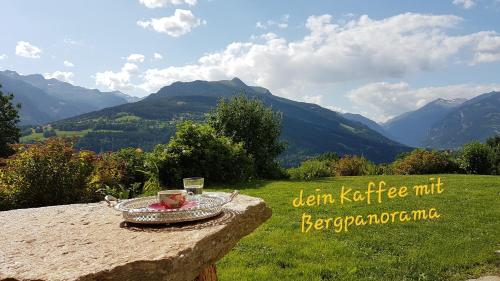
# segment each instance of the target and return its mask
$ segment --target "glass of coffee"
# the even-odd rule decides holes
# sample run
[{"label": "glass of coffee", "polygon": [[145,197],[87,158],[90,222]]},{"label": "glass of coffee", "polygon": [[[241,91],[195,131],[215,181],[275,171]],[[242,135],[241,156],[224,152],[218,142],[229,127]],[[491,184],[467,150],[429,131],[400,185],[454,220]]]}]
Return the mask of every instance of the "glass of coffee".
[{"label": "glass of coffee", "polygon": [[204,183],[204,178],[200,177],[192,177],[190,178],[184,178],[183,181],[184,188],[188,194],[199,195],[201,195],[203,191]]}]

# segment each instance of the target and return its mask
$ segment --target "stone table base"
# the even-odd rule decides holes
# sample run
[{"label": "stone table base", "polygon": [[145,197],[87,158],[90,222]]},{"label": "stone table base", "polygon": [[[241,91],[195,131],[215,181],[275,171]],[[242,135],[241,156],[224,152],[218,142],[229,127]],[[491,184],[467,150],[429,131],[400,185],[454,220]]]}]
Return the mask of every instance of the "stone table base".
[{"label": "stone table base", "polygon": [[215,281],[219,280],[217,278],[216,267],[215,265],[211,265],[203,269],[203,270],[198,277],[196,277],[194,281]]}]

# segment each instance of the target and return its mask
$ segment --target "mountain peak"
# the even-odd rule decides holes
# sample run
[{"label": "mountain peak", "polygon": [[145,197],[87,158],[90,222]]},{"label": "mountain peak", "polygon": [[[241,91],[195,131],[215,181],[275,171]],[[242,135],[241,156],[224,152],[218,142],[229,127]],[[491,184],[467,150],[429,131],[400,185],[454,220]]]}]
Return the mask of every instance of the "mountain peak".
[{"label": "mountain peak", "polygon": [[3,70],[5,71],[0,71],[0,75],[1,74],[11,77],[18,77],[20,76],[19,73],[15,72],[17,71],[7,70]]},{"label": "mountain peak", "polygon": [[242,80],[237,77],[235,77],[230,80],[222,80],[217,82],[234,87],[239,88],[247,88],[248,86]]},{"label": "mountain peak", "polygon": [[158,92],[147,97],[149,99],[156,99],[165,96],[175,97],[178,96],[195,96],[218,97],[229,97],[243,92],[251,96],[260,95],[271,95],[271,93],[265,88],[249,86],[237,77],[230,80],[222,80],[212,81],[198,80],[187,82],[175,82],[167,86],[162,87]]},{"label": "mountain peak", "polygon": [[442,98],[438,98],[438,99],[432,101],[427,104],[428,105],[437,105],[443,107],[455,107],[463,103],[468,100],[463,98],[446,99]]},{"label": "mountain peak", "polygon": [[243,85],[241,86],[246,86],[246,85],[242,80],[237,77],[233,77],[235,78],[231,79],[231,82],[234,84]]},{"label": "mountain peak", "polygon": [[497,135],[499,132],[498,108],[500,108],[500,92],[490,92],[475,97],[467,101],[456,107],[437,122],[434,122],[428,133],[423,145],[437,149],[442,149],[457,148],[466,143],[473,140],[484,141],[491,136]]}]

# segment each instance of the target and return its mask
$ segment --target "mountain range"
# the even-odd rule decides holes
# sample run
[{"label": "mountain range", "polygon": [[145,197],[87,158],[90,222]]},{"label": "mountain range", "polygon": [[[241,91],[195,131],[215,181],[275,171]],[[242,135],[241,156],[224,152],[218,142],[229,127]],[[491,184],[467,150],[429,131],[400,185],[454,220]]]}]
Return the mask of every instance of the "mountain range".
[{"label": "mountain range", "polygon": [[38,74],[22,75],[9,70],[0,72],[0,82],[3,92],[15,93],[14,101],[22,104],[20,115],[22,124],[41,125],[50,124],[59,131],[74,131],[80,138],[78,147],[98,151],[115,150],[122,147],[133,146],[151,149],[155,144],[167,142],[175,131],[175,125],[180,121],[188,119],[203,121],[205,114],[214,107],[219,99],[242,93],[250,97],[257,98],[283,114],[283,130],[282,137],[288,144],[288,149],[281,159],[286,163],[295,164],[306,158],[328,151],[334,151],[340,154],[354,154],[363,155],[376,162],[390,162],[395,155],[414,147],[425,147],[439,149],[454,149],[471,140],[483,140],[500,132],[500,92],[486,93],[470,100],[460,99],[437,99],[414,111],[408,112],[380,124],[359,114],[334,112],[314,104],[294,101],[275,96],[265,88],[247,85],[239,79],[211,81],[176,82],[141,100],[119,92],[103,92],[93,89],[87,89],[54,79],[47,79]]},{"label": "mountain range", "polygon": [[414,111],[411,111],[398,116],[382,124],[382,128],[386,133],[386,135],[397,141],[413,147],[421,147],[428,137],[431,127],[437,122],[443,119],[448,114],[467,100],[463,99],[458,99],[448,100],[439,98]]},{"label": "mountain range", "polygon": [[[457,149],[467,142],[474,141],[484,141],[488,138],[495,135],[500,135],[500,92],[490,92],[475,97],[469,100],[463,99],[452,99],[448,100],[440,98],[433,101],[414,111],[408,112],[394,118],[381,125],[383,131],[378,130],[387,137],[404,144],[413,147],[424,147],[434,149]],[[361,123],[367,121],[360,119]]]},{"label": "mountain range", "polygon": [[[367,126],[359,122],[350,120],[338,113],[314,104],[294,101],[272,95],[266,88],[249,86],[237,78],[231,80],[211,81],[176,82],[159,90],[140,101],[111,107],[53,123],[54,127],[66,130],[70,129],[87,130],[114,130],[112,134],[107,131],[94,133],[83,137],[80,143],[83,148],[96,150],[109,149],[104,143],[115,143],[114,149],[118,148],[117,143],[124,143],[128,146],[144,147],[145,143],[155,141],[147,139],[156,134],[151,131],[131,137],[131,133],[141,131],[146,127],[151,128],[157,127],[164,132],[169,126],[173,126],[177,121],[187,119],[203,120],[205,114],[211,110],[217,103],[219,99],[236,95],[240,93],[252,98],[258,98],[266,105],[283,114],[283,126],[282,137],[288,144],[288,148],[282,159],[287,163],[295,164],[308,157],[325,152],[334,151],[340,154],[353,154],[362,155],[376,162],[385,162],[392,161],[397,154],[409,150],[407,147],[389,139]],[[168,135],[158,135],[158,140],[168,139]],[[123,129],[123,133],[116,132]]]},{"label": "mountain range", "polygon": [[22,125],[36,125],[43,124],[97,110],[107,107],[127,103],[138,99],[116,91],[114,92],[104,92],[94,89],[88,89],[70,84],[56,79],[46,79],[41,74],[21,75],[14,71],[5,70],[7,71],[0,71],[0,84],[4,93],[14,93],[14,102],[22,105],[20,113]]},{"label": "mountain range", "polygon": [[423,145],[437,149],[455,149],[467,142],[476,140],[483,141],[492,136],[496,135],[500,135],[500,92],[492,92],[483,94],[462,103],[460,106],[456,107],[443,118],[433,124],[426,139],[424,140]]}]

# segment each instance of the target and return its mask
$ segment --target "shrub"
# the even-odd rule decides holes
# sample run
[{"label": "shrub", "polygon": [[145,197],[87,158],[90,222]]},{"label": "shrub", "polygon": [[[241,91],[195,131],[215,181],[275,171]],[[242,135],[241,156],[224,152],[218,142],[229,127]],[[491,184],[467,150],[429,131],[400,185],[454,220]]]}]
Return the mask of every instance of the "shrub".
[{"label": "shrub", "polygon": [[331,163],[338,161],[340,159],[338,155],[334,152],[329,152],[318,155],[312,159],[322,161],[327,161]]},{"label": "shrub", "polygon": [[327,177],[332,175],[330,161],[322,161],[314,159],[306,160],[306,161],[302,162],[300,166],[296,168],[292,168],[288,169],[288,173],[291,179],[298,180],[311,180],[323,177]]},{"label": "shrub", "polygon": [[211,126],[204,124],[197,124],[190,121],[186,121],[178,126],[176,134],[167,145],[158,145],[155,149],[149,159],[155,159],[159,174],[159,181],[168,187],[182,187],[182,178],[187,177],[200,176],[205,178],[207,182],[222,182],[244,180],[249,178],[253,173],[253,159],[247,155],[242,143],[233,142],[230,138],[223,136],[218,136],[215,131]]},{"label": "shrub", "polygon": [[394,173],[394,172],[393,168],[391,164],[377,164],[379,165],[375,165],[374,171],[374,175],[393,175]]},{"label": "shrub", "polygon": [[2,181],[2,179],[6,177],[5,172],[2,166],[0,166],[0,211],[7,210],[14,208],[12,201],[9,194],[8,195],[7,187]]},{"label": "shrub", "polygon": [[371,162],[363,157],[357,156],[352,156],[346,155],[340,159],[336,162],[333,168],[335,175],[340,176],[358,176],[374,174],[375,170],[375,165]]},{"label": "shrub", "polygon": [[[128,187],[138,183],[143,183],[146,177],[143,171],[144,170],[145,154],[141,149],[131,148],[124,148],[120,150],[111,154],[112,158],[121,163],[123,171],[123,176],[121,180],[121,183]],[[140,190],[136,191],[140,193]]]},{"label": "shrub", "polygon": [[84,151],[76,152],[73,148],[73,141],[66,139],[54,138],[41,143],[17,147],[17,153],[7,159],[5,165],[0,174],[0,190],[3,198],[3,208],[21,208],[94,201],[98,199],[98,195],[87,184],[88,178],[92,174],[95,157],[94,152]]},{"label": "shrub", "polygon": [[109,194],[119,198],[132,198],[138,195],[142,192],[143,183],[145,179],[145,173],[140,171],[144,168],[144,154],[140,149],[126,148],[114,153],[106,153],[98,156],[89,184],[93,189],[101,191],[102,194]]},{"label": "shrub", "polygon": [[48,138],[57,136],[57,134],[55,130],[51,129],[46,129],[43,133],[43,137]]},{"label": "shrub", "polygon": [[230,138],[237,143],[241,142],[243,147],[254,160],[255,173],[257,177],[272,178],[279,166],[275,158],[285,150],[285,144],[279,140],[281,132],[281,114],[272,111],[271,107],[266,107],[262,102],[256,99],[249,99],[242,95],[225,100],[221,100],[213,111],[208,116],[208,122],[216,131],[219,134]]},{"label": "shrub", "polygon": [[425,174],[448,173],[457,171],[458,167],[449,154],[445,152],[431,151],[420,149],[416,149],[411,152],[396,160],[393,164],[392,169],[395,174],[402,175]]},{"label": "shrub", "polygon": [[488,174],[491,172],[492,168],[491,160],[490,156],[491,150],[489,146],[476,141],[467,143],[463,146],[459,153],[458,162],[461,168],[470,174]]}]

